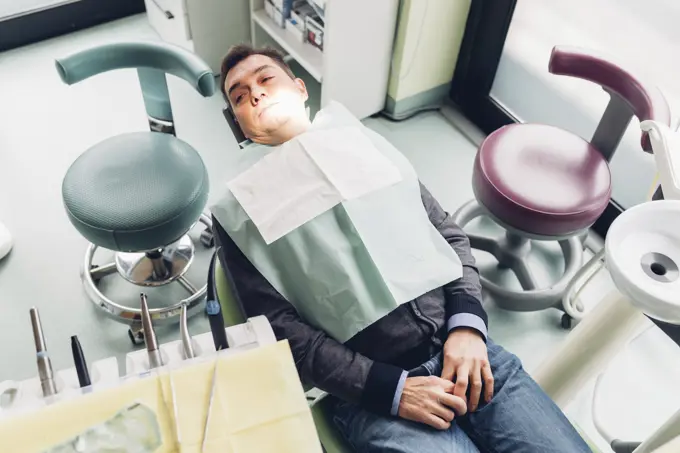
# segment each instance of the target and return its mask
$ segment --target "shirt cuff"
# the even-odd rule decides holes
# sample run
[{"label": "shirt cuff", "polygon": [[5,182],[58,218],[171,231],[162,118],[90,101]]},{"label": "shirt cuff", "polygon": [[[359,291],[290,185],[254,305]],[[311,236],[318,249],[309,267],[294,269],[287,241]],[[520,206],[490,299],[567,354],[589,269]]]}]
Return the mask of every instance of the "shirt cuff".
[{"label": "shirt cuff", "polygon": [[406,378],[408,377],[408,373],[406,371],[402,371],[402,374],[397,385],[392,403],[390,414],[393,416],[398,416],[399,406],[401,398],[405,384]]},{"label": "shirt cuff", "polygon": [[488,331],[485,323],[482,318],[477,315],[469,313],[459,313],[449,317],[447,324],[448,332],[451,332],[454,328],[465,327],[472,328],[478,331],[486,342],[487,339]]},{"label": "shirt cuff", "polygon": [[395,395],[399,390],[400,396],[403,389],[402,378],[405,382],[404,372],[406,371],[401,368],[392,365],[379,362],[373,362],[363,389],[361,401],[362,405],[373,412],[383,415],[389,415],[393,408]]}]

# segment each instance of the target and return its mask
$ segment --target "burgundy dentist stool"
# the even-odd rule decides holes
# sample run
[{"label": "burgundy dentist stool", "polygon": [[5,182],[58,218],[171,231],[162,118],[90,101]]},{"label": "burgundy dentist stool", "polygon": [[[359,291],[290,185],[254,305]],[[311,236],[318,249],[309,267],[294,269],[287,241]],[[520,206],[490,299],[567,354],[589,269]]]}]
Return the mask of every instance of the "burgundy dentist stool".
[{"label": "burgundy dentist stool", "polygon": [[[541,124],[515,124],[503,127],[490,134],[480,146],[474,164],[472,183],[475,199],[466,203],[454,215],[454,220],[462,227],[479,216],[487,216],[505,229],[505,236],[499,239],[468,233],[472,248],[490,252],[498,261],[499,267],[511,269],[517,277],[522,290],[504,288],[482,276],[482,284],[501,308],[516,311],[536,311],[554,307],[563,310],[562,298],[571,280],[583,264],[583,238],[588,229],[604,211],[611,197],[611,178],[609,164],[632,118],[636,117],[641,121],[651,119],[670,125],[670,110],[666,99],[657,87],[646,84],[626,70],[605,58],[585,49],[557,46],[552,51],[549,66],[549,73],[579,78],[600,85],[611,97],[592,139],[588,140],[560,128]],[[532,240],[545,241],[558,241],[564,256],[565,266],[563,276],[549,287],[540,288],[527,262]],[[651,153],[648,137],[642,134],[642,149]],[[571,318],[565,313],[561,324],[567,329],[571,324]]]}]

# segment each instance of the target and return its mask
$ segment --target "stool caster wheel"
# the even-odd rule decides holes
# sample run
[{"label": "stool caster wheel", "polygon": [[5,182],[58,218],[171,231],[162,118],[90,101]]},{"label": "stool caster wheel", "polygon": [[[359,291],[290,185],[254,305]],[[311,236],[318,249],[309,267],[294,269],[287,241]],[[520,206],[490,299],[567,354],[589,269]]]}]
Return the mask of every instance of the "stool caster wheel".
[{"label": "stool caster wheel", "polygon": [[129,338],[134,346],[137,346],[144,343],[144,333],[141,324],[135,323],[128,328],[128,334]]},{"label": "stool caster wheel", "polygon": [[566,313],[562,315],[561,320],[561,327],[566,330],[567,330],[571,329],[572,325],[572,318]]},{"label": "stool caster wheel", "polygon": [[201,243],[207,248],[211,248],[215,246],[215,241],[213,233],[211,229],[212,228],[206,228],[201,232],[200,239]]}]

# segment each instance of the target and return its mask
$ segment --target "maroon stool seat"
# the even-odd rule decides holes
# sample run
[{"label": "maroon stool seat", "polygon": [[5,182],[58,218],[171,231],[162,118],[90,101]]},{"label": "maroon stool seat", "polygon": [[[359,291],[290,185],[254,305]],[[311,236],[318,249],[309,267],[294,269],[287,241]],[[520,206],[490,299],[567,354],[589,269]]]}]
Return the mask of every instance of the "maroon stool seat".
[{"label": "maroon stool seat", "polygon": [[597,149],[583,138],[559,128],[538,124],[518,124],[503,127],[488,136],[479,149],[473,171],[473,190],[478,201],[494,216],[510,226],[534,235],[564,237],[585,229],[592,225],[605,209],[611,197],[611,177],[607,161]]},{"label": "maroon stool seat", "polygon": [[[482,285],[499,307],[517,311],[535,311],[555,307],[564,311],[562,326],[569,327],[572,319],[579,319],[584,315],[583,306],[574,304],[564,297],[583,265],[583,241],[588,229],[605,210],[611,198],[611,179],[609,164],[633,117],[641,121],[651,119],[670,125],[670,109],[663,93],[655,85],[646,83],[622,67],[605,57],[584,49],[556,46],[551,53],[548,70],[552,74],[577,78],[599,85],[611,96],[591,140],[587,140],[566,130],[542,124],[517,124],[503,127],[489,135],[480,146],[474,164],[472,184],[475,198],[461,206],[452,217],[462,229],[476,217],[488,216],[506,230],[504,236],[488,236],[468,232],[471,248],[489,253],[497,259],[499,268],[513,270],[521,289],[507,287],[480,276]],[[534,241],[558,241],[564,260],[564,270],[557,282],[540,283],[535,276],[529,257]],[[641,133],[641,150],[650,151],[649,137]]]}]

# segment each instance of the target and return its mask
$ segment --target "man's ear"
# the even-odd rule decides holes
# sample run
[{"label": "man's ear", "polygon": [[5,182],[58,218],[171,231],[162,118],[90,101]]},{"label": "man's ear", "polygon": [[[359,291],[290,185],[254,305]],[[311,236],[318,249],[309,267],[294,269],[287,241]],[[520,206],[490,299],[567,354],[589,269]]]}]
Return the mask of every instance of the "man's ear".
[{"label": "man's ear", "polygon": [[297,78],[293,80],[304,99],[304,101],[307,101],[309,97],[306,87],[306,86],[303,80],[299,78]]}]

